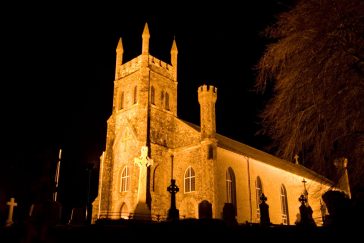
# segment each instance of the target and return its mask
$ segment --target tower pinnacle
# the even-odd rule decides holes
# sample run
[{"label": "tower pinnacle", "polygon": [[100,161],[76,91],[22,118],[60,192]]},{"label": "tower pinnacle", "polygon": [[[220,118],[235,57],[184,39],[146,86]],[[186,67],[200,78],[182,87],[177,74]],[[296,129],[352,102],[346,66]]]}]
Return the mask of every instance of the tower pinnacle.
[{"label": "tower pinnacle", "polygon": [[120,38],[117,45],[116,52],[116,60],[115,75],[115,79],[118,79],[118,75],[121,64],[122,66],[123,52],[124,52],[122,42],[122,38]]},{"label": "tower pinnacle", "polygon": [[148,25],[146,22],[142,35],[142,54],[148,54],[149,52],[149,41],[150,35]]},{"label": "tower pinnacle", "polygon": [[177,80],[177,59],[178,51],[175,38],[174,39],[172,45],[171,52],[170,50],[171,56],[171,63],[174,69],[174,72],[173,73],[175,81]]}]

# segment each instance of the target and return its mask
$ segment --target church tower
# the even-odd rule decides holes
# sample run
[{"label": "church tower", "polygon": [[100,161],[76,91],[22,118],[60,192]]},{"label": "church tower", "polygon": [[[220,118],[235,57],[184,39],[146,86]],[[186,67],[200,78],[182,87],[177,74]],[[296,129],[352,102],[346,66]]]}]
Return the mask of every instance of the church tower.
[{"label": "church tower", "polygon": [[[170,162],[171,152],[167,149],[173,146],[173,120],[177,115],[177,46],[174,39],[171,50],[171,64],[162,61],[149,54],[149,43],[150,35],[148,26],[146,23],[142,35],[142,53],[137,57],[123,64],[123,56],[124,48],[120,37],[116,50],[116,61],[112,113],[107,122],[107,134],[105,151],[101,157],[100,169],[99,190],[98,196],[93,204],[93,218],[98,218],[107,213],[107,217],[127,217],[131,214],[149,214],[152,206],[153,178],[156,167],[164,168],[170,174]],[[140,179],[143,173],[138,162],[145,163],[146,169],[145,179]],[[118,215],[113,215],[116,211]]]}]

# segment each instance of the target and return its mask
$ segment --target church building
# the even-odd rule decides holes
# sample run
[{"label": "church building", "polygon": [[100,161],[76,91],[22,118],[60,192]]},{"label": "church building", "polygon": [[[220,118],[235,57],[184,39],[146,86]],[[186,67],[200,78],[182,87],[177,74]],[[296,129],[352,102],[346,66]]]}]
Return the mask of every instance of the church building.
[{"label": "church building", "polygon": [[179,219],[211,217],[222,220],[228,207],[238,223],[258,223],[260,219],[259,205],[264,192],[269,208],[270,221],[274,224],[293,225],[299,216],[300,196],[305,195],[313,211],[313,218],[317,225],[321,225],[324,209],[321,199],[322,194],[333,187],[333,182],[299,164],[284,160],[224,136],[216,132],[216,117],[215,104],[218,98],[218,87],[203,85],[197,88],[200,111],[200,125],[192,124],[177,117],[177,61],[178,53],[176,41],[172,43],[170,61],[165,62],[149,54],[149,45],[150,33],[146,23],[142,36],[142,54],[123,64],[123,47],[121,37],[116,48],[116,62],[112,113],[107,121],[106,147],[100,159],[100,169],[98,195],[93,203],[92,220],[107,218],[113,219],[146,218],[154,220],[166,219],[171,205],[171,193],[167,190],[173,178],[179,190],[175,195],[176,207],[179,211]]}]

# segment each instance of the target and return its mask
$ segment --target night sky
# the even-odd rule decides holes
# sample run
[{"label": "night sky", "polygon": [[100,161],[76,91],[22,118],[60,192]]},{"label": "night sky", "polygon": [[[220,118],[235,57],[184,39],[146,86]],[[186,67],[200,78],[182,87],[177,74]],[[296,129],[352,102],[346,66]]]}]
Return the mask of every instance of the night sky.
[{"label": "night sky", "polygon": [[91,5],[23,4],[16,6],[3,6],[1,20],[1,91],[0,100],[2,114],[1,118],[0,195],[0,220],[4,221],[5,202],[13,195],[19,203],[19,211],[26,211],[40,185],[48,180],[53,180],[59,149],[63,149],[60,177],[60,190],[58,198],[67,210],[84,205],[87,199],[88,174],[86,169],[95,164],[91,178],[90,201],[96,196],[99,157],[105,148],[107,119],[111,115],[115,61],[115,51],[119,36],[123,41],[125,62],[141,54],[141,36],[146,21],[150,31],[150,54],[169,63],[171,45],[175,35],[178,49],[178,116],[182,119],[199,125],[199,105],[197,99],[197,87],[203,83],[215,85],[218,89],[218,100],[216,105],[217,123],[217,132],[263,150],[269,139],[254,135],[260,127],[258,116],[267,98],[257,94],[253,90],[255,75],[254,67],[268,42],[261,34],[263,29],[274,22],[276,14],[287,9],[288,0],[282,1],[259,0],[252,3],[211,4],[204,6],[164,4],[164,10],[156,10],[156,5],[150,2],[148,6],[125,6],[120,3],[107,6],[95,3]]}]

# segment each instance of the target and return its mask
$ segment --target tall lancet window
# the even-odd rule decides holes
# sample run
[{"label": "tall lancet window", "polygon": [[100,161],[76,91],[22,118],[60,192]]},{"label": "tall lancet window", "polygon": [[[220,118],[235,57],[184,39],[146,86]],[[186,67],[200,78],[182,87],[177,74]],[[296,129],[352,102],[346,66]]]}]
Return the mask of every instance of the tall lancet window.
[{"label": "tall lancet window", "polygon": [[185,193],[190,192],[196,191],[195,190],[195,173],[192,167],[188,167],[185,173],[184,180],[184,189]]},{"label": "tall lancet window", "polygon": [[121,92],[120,99],[120,109],[123,109],[124,107],[124,92]]},{"label": "tall lancet window", "polygon": [[[232,203],[236,209],[236,186],[235,175],[233,170],[230,166],[226,172],[226,185],[227,199],[227,203]],[[234,211],[236,212],[236,210]]]},{"label": "tall lancet window", "polygon": [[125,192],[129,190],[130,184],[130,176],[129,169],[126,165],[122,171],[121,175],[120,192]]},{"label": "tall lancet window", "polygon": [[282,223],[285,225],[289,225],[289,218],[288,205],[287,192],[285,187],[282,183],[280,192],[281,202],[281,207],[282,219]]},{"label": "tall lancet window", "polygon": [[133,96],[133,104],[136,104],[137,102],[137,86],[134,87]]},{"label": "tall lancet window", "polygon": [[153,85],[151,88],[151,104],[155,105],[155,89]]},{"label": "tall lancet window", "polygon": [[255,181],[256,187],[256,206],[257,218],[257,222],[261,221],[260,220],[260,210],[259,206],[260,202],[260,198],[263,192],[263,190],[262,183],[260,178],[259,175],[256,179],[256,183]]},{"label": "tall lancet window", "polygon": [[165,96],[165,108],[166,110],[170,110],[169,99],[169,95],[166,91]]}]

